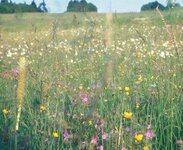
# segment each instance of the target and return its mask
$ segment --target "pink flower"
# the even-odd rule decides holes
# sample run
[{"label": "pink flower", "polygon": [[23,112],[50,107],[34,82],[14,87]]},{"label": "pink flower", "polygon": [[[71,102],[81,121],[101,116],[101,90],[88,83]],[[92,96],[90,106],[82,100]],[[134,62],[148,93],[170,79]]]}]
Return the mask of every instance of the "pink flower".
[{"label": "pink flower", "polygon": [[65,141],[66,140],[69,138],[69,135],[66,129],[63,135]]},{"label": "pink flower", "polygon": [[124,147],[122,147],[121,150],[128,150]]},{"label": "pink flower", "polygon": [[11,71],[13,76],[16,77],[18,77],[19,73],[19,69],[17,68],[13,68]]},{"label": "pink flower", "polygon": [[87,103],[89,100],[89,96],[87,94],[81,93],[80,92],[79,96],[81,100],[85,103]]},{"label": "pink flower", "polygon": [[104,140],[107,140],[109,136],[108,133],[104,132],[102,136],[103,141]]},{"label": "pink flower", "polygon": [[92,137],[92,138],[90,143],[96,145],[98,144],[98,139],[96,137]]},{"label": "pink flower", "polygon": [[104,150],[103,146],[101,146],[103,145],[99,146],[98,145],[97,150]]},{"label": "pink flower", "polygon": [[151,139],[155,136],[154,132],[150,129],[148,129],[144,135],[146,139]]}]

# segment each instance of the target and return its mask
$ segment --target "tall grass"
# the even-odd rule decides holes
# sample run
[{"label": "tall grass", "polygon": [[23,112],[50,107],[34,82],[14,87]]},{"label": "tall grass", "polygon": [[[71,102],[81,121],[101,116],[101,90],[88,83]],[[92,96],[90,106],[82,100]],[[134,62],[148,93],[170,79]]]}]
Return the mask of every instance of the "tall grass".
[{"label": "tall grass", "polygon": [[[177,59],[175,48],[169,40],[166,29],[160,17],[154,12],[155,16],[150,13],[130,14],[115,14],[111,19],[109,16],[107,23],[105,14],[76,14],[48,15],[37,14],[34,23],[37,29],[35,33],[34,27],[30,26],[25,27],[21,24],[16,26],[23,26],[22,29],[10,26],[14,21],[13,16],[9,15],[10,21],[8,26],[2,15],[1,20],[5,21],[2,24],[2,41],[0,41],[0,109],[2,113],[0,115],[0,149],[14,149],[14,145],[17,149],[98,149],[126,149],[130,150],[151,149],[157,149],[176,150],[181,147],[176,142],[180,143],[183,136],[183,103],[182,86],[183,80],[182,76],[183,70],[182,54],[183,39],[182,35],[183,31],[182,27],[179,23],[183,20],[176,20],[175,24],[172,24],[172,31],[176,38],[177,49],[179,53],[179,59]],[[19,86],[18,77],[19,77],[18,64],[18,59],[23,56],[27,59],[27,64],[26,89],[22,105],[21,116],[19,123],[17,145],[15,139],[15,129],[17,105],[16,91]],[[29,14],[24,14],[21,19],[31,18],[35,15]],[[168,26],[167,14],[163,14]],[[52,25],[48,28],[45,24]],[[14,32],[9,32],[13,28]]]}]

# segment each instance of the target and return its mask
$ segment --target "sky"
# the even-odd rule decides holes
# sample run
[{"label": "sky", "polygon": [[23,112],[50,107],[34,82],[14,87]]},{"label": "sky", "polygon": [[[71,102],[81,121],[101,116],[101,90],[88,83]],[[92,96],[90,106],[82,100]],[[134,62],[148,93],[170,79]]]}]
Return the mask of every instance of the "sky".
[{"label": "sky", "polygon": [[[142,5],[147,3],[155,1],[156,0],[87,0],[85,1],[90,2],[96,5],[98,9],[98,12],[110,12],[108,11],[117,12],[139,12]],[[67,7],[68,3],[70,0],[45,0],[48,9],[50,13],[61,13],[65,12]],[[14,2],[18,3],[22,3],[27,2],[25,3],[30,4],[32,0],[11,0]],[[167,1],[168,0],[158,0],[158,2],[159,2],[165,6]],[[176,2],[181,4],[183,7],[183,0],[176,0]],[[35,0],[36,4],[38,5],[43,0]]]}]

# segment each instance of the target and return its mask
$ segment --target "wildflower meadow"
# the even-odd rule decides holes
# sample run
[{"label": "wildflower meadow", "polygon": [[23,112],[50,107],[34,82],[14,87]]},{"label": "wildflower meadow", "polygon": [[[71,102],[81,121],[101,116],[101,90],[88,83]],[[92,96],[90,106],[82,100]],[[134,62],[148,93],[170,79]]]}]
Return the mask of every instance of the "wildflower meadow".
[{"label": "wildflower meadow", "polygon": [[158,9],[152,12],[130,13],[109,13],[105,14],[99,13],[75,13],[53,14],[30,13],[6,14],[0,15],[0,150],[179,150],[183,149],[183,52],[183,9],[162,12]]}]

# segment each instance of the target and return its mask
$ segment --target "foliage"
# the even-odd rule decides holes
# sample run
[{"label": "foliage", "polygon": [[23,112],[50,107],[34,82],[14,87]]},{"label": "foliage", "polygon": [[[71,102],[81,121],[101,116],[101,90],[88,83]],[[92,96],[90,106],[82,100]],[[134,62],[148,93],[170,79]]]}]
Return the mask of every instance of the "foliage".
[{"label": "foliage", "polygon": [[48,9],[46,8],[46,4],[44,0],[43,1],[43,2],[39,4],[39,5],[38,9],[42,10],[44,12],[48,12]]},{"label": "foliage", "polygon": [[8,0],[1,0],[1,3],[8,3]]},{"label": "foliage", "polygon": [[181,7],[182,6],[178,3],[167,3],[167,7],[166,8],[168,9],[177,7]]},{"label": "foliage", "polygon": [[97,12],[97,8],[94,4],[90,3],[87,3],[86,0],[81,0],[80,2],[77,0],[71,1],[73,0],[69,1],[67,9],[67,12]]},{"label": "foliage", "polygon": [[161,4],[157,1],[153,2],[149,2],[148,4],[144,4],[141,8],[141,11],[153,10],[156,9],[156,8],[158,5],[160,10],[165,10],[166,7]]},{"label": "foliage", "polygon": [[1,1],[0,6],[0,13],[10,13],[25,12],[48,12],[45,10],[47,10],[45,6],[44,9],[41,9],[41,7],[37,7],[36,3],[33,1],[35,0],[33,0],[31,4],[29,5],[25,3],[23,4],[18,4],[10,2],[10,4],[7,0],[5,3],[5,1]]},{"label": "foliage", "polygon": [[174,7],[180,7],[182,6],[178,3],[173,3],[172,1],[168,1],[167,4],[167,6],[166,7],[162,5],[162,4],[157,1],[153,2],[151,2],[147,4],[145,4],[141,7],[141,11],[145,11],[152,10],[156,9],[157,6],[159,6],[159,9],[163,11],[163,10],[167,10]]}]

